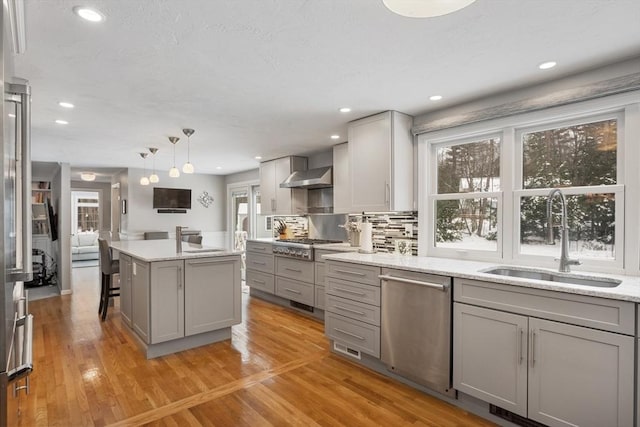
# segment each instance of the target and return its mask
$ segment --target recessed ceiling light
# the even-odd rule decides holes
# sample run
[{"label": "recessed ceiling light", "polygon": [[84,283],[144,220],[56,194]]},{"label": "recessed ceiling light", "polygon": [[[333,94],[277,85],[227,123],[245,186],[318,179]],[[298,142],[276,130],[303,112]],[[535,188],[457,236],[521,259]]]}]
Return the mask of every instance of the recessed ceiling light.
[{"label": "recessed ceiling light", "polygon": [[255,156],[256,161],[257,160],[261,160],[263,158],[260,156]]},{"label": "recessed ceiling light", "polygon": [[219,170],[223,168],[221,166],[217,166],[216,169]]},{"label": "recessed ceiling light", "polygon": [[15,114],[11,113],[9,113],[8,116],[12,118],[14,118],[17,116]]},{"label": "recessed ceiling light", "polygon": [[351,108],[347,107],[343,107],[338,110],[342,113],[346,113],[351,112]]},{"label": "recessed ceiling light", "polygon": [[55,123],[59,124],[64,125],[68,124],[68,121],[62,120],[61,119],[57,119],[56,121],[55,119]]},{"label": "recessed ceiling light", "polygon": [[58,105],[64,108],[74,108],[74,104],[67,102],[62,101],[58,103]]},{"label": "recessed ceiling light", "polygon": [[442,96],[440,95],[434,95],[429,97],[429,99],[432,101],[438,101],[442,99]]},{"label": "recessed ceiling light", "polygon": [[476,0],[437,0],[429,1],[407,0],[383,0],[384,5],[391,11],[402,16],[414,18],[424,18],[441,16],[463,9],[471,4]]},{"label": "recessed ceiling light", "polygon": [[537,67],[540,69],[544,70],[552,68],[556,66],[558,64],[554,61],[549,61],[547,62],[542,63]]},{"label": "recessed ceiling light", "polygon": [[88,21],[93,22],[100,22],[105,20],[105,16],[100,12],[95,9],[89,8],[82,6],[77,6],[73,8],[73,12],[80,17]]},{"label": "recessed ceiling light", "polygon": [[336,134],[332,135],[331,136],[330,138],[335,140],[340,138],[340,136],[338,135],[334,135]]}]

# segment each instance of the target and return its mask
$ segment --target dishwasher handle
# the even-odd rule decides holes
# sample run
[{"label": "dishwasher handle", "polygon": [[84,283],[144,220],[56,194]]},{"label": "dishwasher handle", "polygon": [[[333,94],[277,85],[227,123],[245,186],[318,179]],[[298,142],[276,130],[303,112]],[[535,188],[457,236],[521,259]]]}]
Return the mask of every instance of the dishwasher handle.
[{"label": "dishwasher handle", "polygon": [[403,283],[418,285],[436,289],[443,291],[446,291],[450,285],[444,284],[421,281],[394,276],[388,275],[378,275],[379,279],[387,281],[395,281]]}]

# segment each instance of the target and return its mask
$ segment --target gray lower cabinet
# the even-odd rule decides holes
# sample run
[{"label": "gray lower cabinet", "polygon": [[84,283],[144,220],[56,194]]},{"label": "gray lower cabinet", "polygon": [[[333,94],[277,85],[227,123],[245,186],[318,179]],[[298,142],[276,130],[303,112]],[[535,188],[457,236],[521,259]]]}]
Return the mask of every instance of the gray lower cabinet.
[{"label": "gray lower cabinet", "polygon": [[120,279],[120,313],[123,321],[127,326],[131,327],[132,325],[132,259],[130,255],[121,254],[119,259]]},{"label": "gray lower cabinet", "polygon": [[152,311],[151,316],[151,344],[159,343],[184,337],[184,321],[185,317],[184,302],[184,261],[180,260],[151,262],[151,291],[150,295]]},{"label": "gray lower cabinet", "polygon": [[322,256],[328,254],[341,253],[339,251],[324,249],[314,249],[315,265],[314,279],[315,289],[315,297],[314,306],[325,311],[325,281],[326,271],[325,262]]},{"label": "gray lower cabinet", "polygon": [[[623,333],[612,332],[536,317],[544,312],[540,310],[540,302],[553,297],[554,292],[518,288],[505,285],[457,279],[454,285],[454,325],[453,370],[454,387],[463,392],[549,426],[632,426],[634,415],[634,360],[633,303],[564,294],[545,307],[547,315],[561,320],[570,319],[589,325],[601,325],[603,319],[610,318],[609,328]],[[494,307],[507,308],[515,313],[498,310]],[[468,304],[469,300],[484,307]]]},{"label": "gray lower cabinet", "polygon": [[241,319],[240,261],[238,257],[221,258],[212,258],[185,260],[184,289],[184,335],[188,336],[220,329],[240,323]]},{"label": "gray lower cabinet", "polygon": [[314,276],[314,262],[304,260],[275,256],[275,292],[277,296],[311,306],[314,306],[315,299]]},{"label": "gray lower cabinet", "polygon": [[246,273],[246,284],[252,288],[257,289],[261,291],[273,294],[275,293],[275,282],[274,275],[257,271],[247,270]]},{"label": "gray lower cabinet", "polygon": [[334,341],[335,348],[343,348],[342,352],[354,355],[354,351],[368,354],[376,358],[380,358],[380,278],[380,268],[336,261],[326,261],[325,266],[325,334]]},{"label": "gray lower cabinet", "polygon": [[246,255],[246,284],[253,289],[272,294],[275,294],[275,278],[274,274],[275,268],[275,259],[272,250],[272,246],[270,242],[252,241],[248,241]]},{"label": "gray lower cabinet", "polygon": [[150,343],[150,314],[149,310],[150,280],[150,264],[136,259],[132,257],[132,273],[131,278],[132,290],[131,294],[132,298],[132,311],[131,315],[132,321],[132,328],[145,343]]},{"label": "gray lower cabinet", "polygon": [[283,298],[298,302],[303,304],[312,306],[314,303],[314,284],[303,282],[298,280],[277,276],[275,279],[276,295],[277,295]]}]

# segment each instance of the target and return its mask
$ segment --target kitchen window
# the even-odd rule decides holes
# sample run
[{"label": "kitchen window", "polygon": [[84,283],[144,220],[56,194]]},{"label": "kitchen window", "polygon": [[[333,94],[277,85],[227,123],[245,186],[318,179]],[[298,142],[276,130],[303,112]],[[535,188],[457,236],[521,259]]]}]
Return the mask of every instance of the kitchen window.
[{"label": "kitchen window", "polygon": [[560,188],[567,199],[569,234],[569,255],[582,261],[575,269],[617,272],[637,272],[640,268],[640,226],[630,219],[639,216],[640,188],[639,176],[640,146],[623,144],[625,140],[637,141],[640,136],[640,106],[637,95],[597,100],[442,130],[419,136],[419,170],[420,224],[419,254],[557,268],[560,251],[560,207],[558,197],[552,203],[553,227],[553,244],[546,244],[550,232],[547,222],[547,196],[552,189]]}]

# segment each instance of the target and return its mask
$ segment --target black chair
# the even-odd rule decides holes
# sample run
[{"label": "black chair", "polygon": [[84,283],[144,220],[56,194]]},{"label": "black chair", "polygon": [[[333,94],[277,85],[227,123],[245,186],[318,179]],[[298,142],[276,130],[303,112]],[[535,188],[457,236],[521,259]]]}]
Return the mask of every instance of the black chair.
[{"label": "black chair", "polygon": [[99,312],[102,322],[106,319],[110,299],[119,296],[120,287],[112,287],[113,283],[113,275],[119,274],[119,260],[113,260],[111,248],[110,248],[106,239],[98,238],[100,258],[101,284]]},{"label": "black chair", "polygon": [[169,239],[169,233],[166,231],[155,231],[151,232],[145,232],[144,235],[144,240],[154,240]]}]

